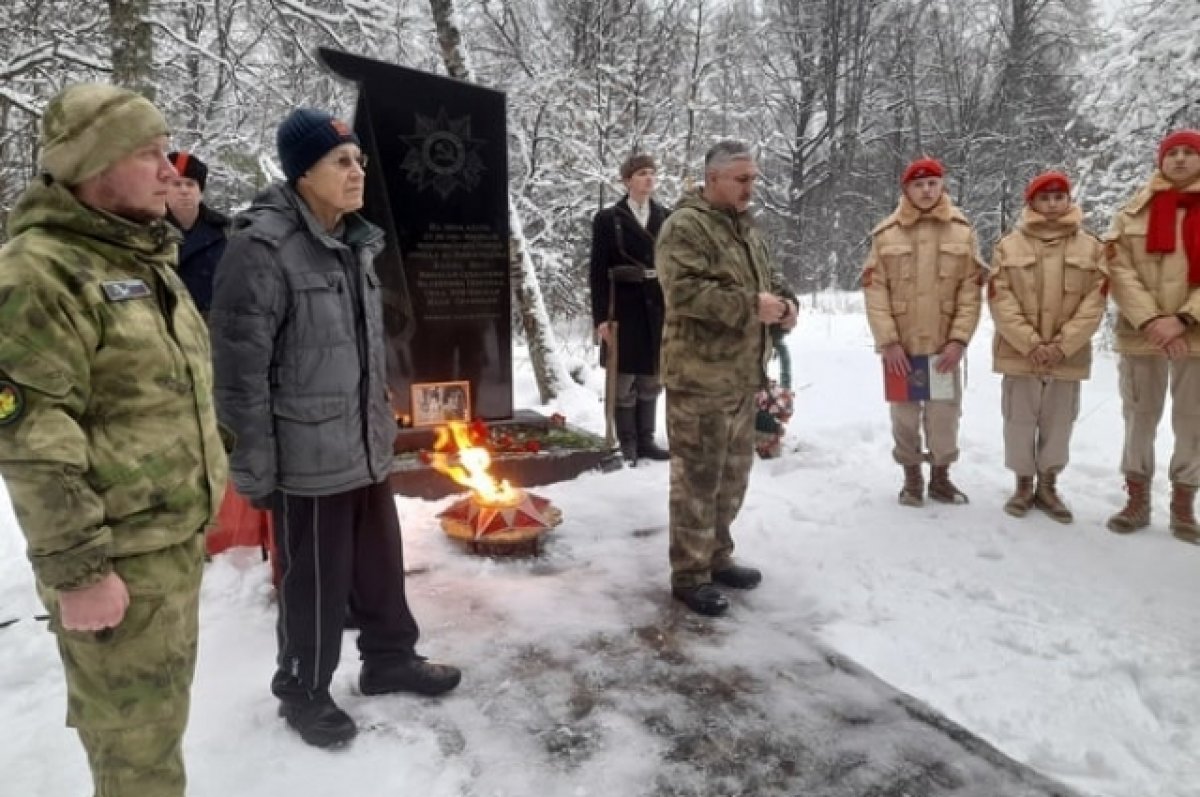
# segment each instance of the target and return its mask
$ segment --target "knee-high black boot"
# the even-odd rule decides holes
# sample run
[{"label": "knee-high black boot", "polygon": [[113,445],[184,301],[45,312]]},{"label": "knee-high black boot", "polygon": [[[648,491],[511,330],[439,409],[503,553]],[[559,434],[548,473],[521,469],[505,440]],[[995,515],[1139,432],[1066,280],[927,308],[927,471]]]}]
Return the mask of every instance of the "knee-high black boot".
[{"label": "knee-high black boot", "polygon": [[637,452],[639,457],[651,460],[663,461],[671,459],[668,451],[658,446],[655,441],[656,411],[657,398],[649,400],[641,400],[636,404],[637,442]]},{"label": "knee-high black boot", "polygon": [[614,417],[617,437],[622,456],[627,463],[635,465],[638,458],[638,434],[636,422],[636,407],[619,407],[615,408]]}]

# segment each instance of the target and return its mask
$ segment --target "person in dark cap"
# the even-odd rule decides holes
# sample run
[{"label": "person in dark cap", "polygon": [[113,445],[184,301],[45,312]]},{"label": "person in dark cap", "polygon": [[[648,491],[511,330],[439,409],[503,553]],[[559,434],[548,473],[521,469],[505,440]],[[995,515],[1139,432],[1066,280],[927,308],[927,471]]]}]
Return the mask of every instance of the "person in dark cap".
[{"label": "person in dark cap", "polygon": [[180,247],[178,272],[201,313],[207,317],[211,303],[212,289],[216,268],[224,252],[230,220],[203,201],[209,168],[198,156],[185,151],[173,151],[167,155],[178,175],[172,182],[167,204],[169,209],[168,220],[181,230],[185,239]]},{"label": "person in dark cap", "polygon": [[231,459],[232,478],[240,493],[273,512],[277,561],[280,569],[277,670],[271,684],[282,715],[307,743],[320,747],[342,747],[356,735],[356,724],[333,700],[329,688],[339,659],[348,606],[359,627],[360,689],[366,696],[404,691],[436,696],[455,688],[462,677],[456,668],[430,663],[416,653],[418,628],[407,603],[400,526],[389,480],[396,426],[387,396],[380,282],[372,263],[383,246],[383,232],[361,217],[366,161],[356,135],[346,123],[324,111],[304,108],[293,111],[277,129],[277,151],[286,180],[269,186],[235,222],[235,231],[218,268],[210,320],[212,334],[218,416],[237,436]]},{"label": "person in dark cap", "polygon": [[[50,100],[41,119],[41,172],[10,212],[10,240],[0,251],[0,470],[14,507],[65,673],[67,723],[76,729],[85,750],[97,797],[184,797],[186,780],[182,747],[197,656],[199,599],[206,527],[213,522],[226,482],[226,460],[212,403],[212,370],[207,331],[175,270],[177,233],[165,222],[167,189],[176,174],[166,157],[168,128],[160,111],[141,95],[110,85],[77,83]],[[5,794],[23,791],[6,780]]]}]

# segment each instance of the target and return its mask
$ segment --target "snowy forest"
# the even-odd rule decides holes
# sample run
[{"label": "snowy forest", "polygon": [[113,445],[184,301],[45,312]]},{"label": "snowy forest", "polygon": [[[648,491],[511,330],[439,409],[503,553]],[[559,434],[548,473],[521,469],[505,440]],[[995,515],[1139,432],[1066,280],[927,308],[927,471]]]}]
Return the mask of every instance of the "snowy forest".
[{"label": "snowy forest", "polygon": [[470,58],[470,79],[507,92],[511,189],[550,314],[562,320],[585,312],[584,282],[591,214],[620,195],[617,164],[635,149],[653,153],[660,162],[660,199],[670,206],[684,186],[699,180],[703,153],[716,138],[741,137],[756,146],[763,175],[757,210],[786,276],[800,291],[854,287],[872,225],[895,206],[898,176],[907,160],[926,153],[946,162],[951,194],[977,224],[985,254],[1020,209],[1023,184],[1036,172],[1053,166],[1071,172],[1093,228],[1102,231],[1113,211],[1148,173],[1157,141],[1169,128],[1200,124],[1200,3],[1190,0],[1111,3],[1092,0],[534,0],[10,0],[0,21],[0,222],[36,169],[38,116],[48,99],[68,82],[103,79],[141,90],[165,108],[177,147],[196,151],[214,167],[207,199],[219,209],[238,208],[275,175],[273,130],[290,108],[305,104],[350,113],[355,92],[324,73],[313,57],[316,46],[330,46],[433,72],[463,74],[454,58]]}]

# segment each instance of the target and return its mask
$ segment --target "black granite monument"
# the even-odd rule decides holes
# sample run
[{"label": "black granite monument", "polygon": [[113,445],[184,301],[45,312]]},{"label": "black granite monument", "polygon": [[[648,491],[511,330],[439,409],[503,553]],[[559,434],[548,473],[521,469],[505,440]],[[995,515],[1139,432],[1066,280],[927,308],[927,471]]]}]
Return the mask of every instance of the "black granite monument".
[{"label": "black granite monument", "polygon": [[368,159],[364,215],[387,232],[388,247],[375,262],[382,285],[389,343],[389,378],[393,407],[402,426],[423,426],[466,417],[494,421],[513,416],[511,317],[505,99],[503,93],[461,81],[321,47],[319,57],[332,73],[356,83],[359,90],[354,125]]}]

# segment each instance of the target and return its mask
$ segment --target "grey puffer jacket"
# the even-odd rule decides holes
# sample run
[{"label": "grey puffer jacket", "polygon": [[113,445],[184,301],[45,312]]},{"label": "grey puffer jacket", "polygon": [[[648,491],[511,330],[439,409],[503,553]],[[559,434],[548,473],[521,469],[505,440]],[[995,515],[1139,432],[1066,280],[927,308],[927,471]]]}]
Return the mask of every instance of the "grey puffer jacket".
[{"label": "grey puffer jacket", "polygon": [[276,490],[299,495],[328,495],[383,481],[389,475],[396,425],[388,402],[380,283],[372,262],[383,246],[383,232],[354,213],[345,217],[345,233],[337,238],[324,231],[294,189],[283,183],[270,186],[235,223],[235,232],[218,267],[210,318],[218,418],[237,438],[230,460],[232,478],[241,494],[259,498]]}]

